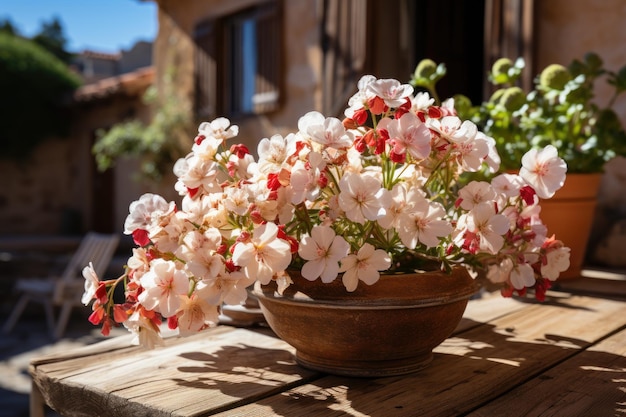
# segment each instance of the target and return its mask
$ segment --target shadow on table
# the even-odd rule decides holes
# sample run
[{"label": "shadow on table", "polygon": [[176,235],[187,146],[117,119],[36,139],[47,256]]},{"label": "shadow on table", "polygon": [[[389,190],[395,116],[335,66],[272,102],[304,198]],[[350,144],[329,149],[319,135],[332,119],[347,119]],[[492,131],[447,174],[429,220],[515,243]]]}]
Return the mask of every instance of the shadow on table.
[{"label": "shadow on table", "polygon": [[[511,409],[519,410],[519,415],[550,413],[556,410],[571,415],[626,415],[626,360],[623,356],[598,350],[587,350],[590,344],[583,340],[551,333],[531,339],[518,334],[515,328],[497,328],[491,325],[474,322],[466,330],[447,340],[437,348],[433,362],[420,372],[404,376],[373,379],[338,377],[307,371],[296,364],[292,355],[284,351],[246,346],[228,346],[214,353],[191,352],[180,355],[190,361],[190,365],[177,368],[182,372],[198,374],[196,378],[176,380],[180,385],[217,390],[236,399],[228,406],[241,405],[237,399],[254,403],[254,407],[269,408],[275,416],[309,415],[349,416],[464,415],[480,408],[489,400],[485,415],[509,415]],[[516,391],[504,401],[496,399],[512,390]],[[567,306],[561,300],[551,299],[548,304]],[[274,396],[290,384],[295,388]]]}]

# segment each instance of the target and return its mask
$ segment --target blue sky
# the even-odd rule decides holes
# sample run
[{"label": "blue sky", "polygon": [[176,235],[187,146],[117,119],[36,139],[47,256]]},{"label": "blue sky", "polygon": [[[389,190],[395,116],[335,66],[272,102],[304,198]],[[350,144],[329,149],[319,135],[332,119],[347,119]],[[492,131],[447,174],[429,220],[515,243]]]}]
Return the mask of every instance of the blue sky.
[{"label": "blue sky", "polygon": [[155,3],[151,1],[127,0],[0,0],[0,20],[9,19],[16,27],[20,34],[29,37],[37,33],[41,27],[42,22],[49,21],[55,16],[59,18],[64,30],[64,34],[68,41],[67,49],[72,52],[78,52],[87,49],[103,52],[116,52],[122,49],[129,49],[138,40],[153,40],[157,31],[157,8]]}]

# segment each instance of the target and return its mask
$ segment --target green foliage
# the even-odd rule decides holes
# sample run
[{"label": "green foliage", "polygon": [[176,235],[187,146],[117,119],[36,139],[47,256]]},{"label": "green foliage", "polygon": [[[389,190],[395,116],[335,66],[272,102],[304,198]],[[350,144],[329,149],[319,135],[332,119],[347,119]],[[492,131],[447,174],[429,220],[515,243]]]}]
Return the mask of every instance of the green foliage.
[{"label": "green foliage", "polygon": [[79,78],[60,60],[32,41],[15,36],[5,31],[0,34],[0,107],[0,142],[0,158],[26,158],[40,142],[51,136],[65,136],[69,128],[69,117],[63,100],[68,98],[70,92],[81,84]]},{"label": "green foliage", "polygon": [[[622,124],[612,108],[617,97],[626,90],[626,65],[616,73],[603,68],[603,61],[597,54],[589,53],[582,60],[575,60],[567,67],[556,64],[548,65],[535,80],[535,88],[527,94],[515,85],[524,67],[523,59],[518,59],[514,64],[505,57],[496,61],[487,77],[495,85],[500,86],[488,100],[475,106],[465,96],[455,97],[455,106],[460,117],[472,120],[486,134],[494,138],[502,161],[501,170],[517,169],[522,156],[529,150],[552,144],[559,150],[560,156],[568,163],[568,172],[588,173],[601,172],[605,163],[616,156],[626,156],[626,133]],[[600,108],[594,101],[594,83],[601,77],[614,88],[613,94],[606,108]]]},{"label": "green foliage", "polygon": [[14,25],[10,20],[6,19],[1,21],[0,22],[0,33],[5,33],[11,35],[16,35],[19,33],[18,32]]},{"label": "green foliage", "polygon": [[435,99],[439,102],[435,87],[437,82],[446,75],[447,70],[444,63],[438,65],[433,61],[429,59],[424,59],[418,64],[409,83],[415,87],[420,87],[428,90]]},{"label": "green foliage", "polygon": [[166,173],[171,171],[174,162],[183,155],[189,146],[188,139],[191,135],[190,128],[191,124],[190,113],[184,105],[177,100],[175,95],[169,93],[163,101],[157,102],[157,96],[156,87],[151,87],[145,92],[144,101],[148,104],[152,104],[156,109],[149,124],[145,125],[140,120],[130,120],[115,125],[108,131],[101,130],[97,132],[98,139],[92,150],[95,156],[98,168],[103,171],[113,167],[118,159],[122,157],[132,157],[141,159],[141,176],[145,179],[150,181],[159,182]]},{"label": "green foliage", "polygon": [[64,63],[69,64],[72,58],[72,54],[66,51],[67,40],[65,37],[61,24],[57,18],[53,18],[50,22],[43,22],[40,32],[32,38],[33,41],[54,55]]}]

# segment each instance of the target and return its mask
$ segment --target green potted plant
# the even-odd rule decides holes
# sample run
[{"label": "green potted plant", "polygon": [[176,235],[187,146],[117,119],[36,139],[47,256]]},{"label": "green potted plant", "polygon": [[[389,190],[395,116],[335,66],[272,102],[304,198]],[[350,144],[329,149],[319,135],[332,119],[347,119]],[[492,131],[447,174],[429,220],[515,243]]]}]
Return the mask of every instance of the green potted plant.
[{"label": "green potted plant", "polygon": [[[601,58],[596,53],[587,53],[582,60],[573,60],[568,67],[558,64],[550,64],[535,78],[533,91],[526,92],[516,85],[525,65],[521,58],[514,62],[507,58],[500,58],[493,65],[487,79],[498,88],[488,100],[476,105],[464,96],[454,96],[454,106],[460,117],[472,120],[487,135],[494,139],[501,161],[501,171],[506,172],[516,169],[519,159],[528,151],[550,145],[556,147],[568,166],[567,182],[555,197],[543,204],[542,220],[572,249],[570,269],[562,277],[578,277],[581,271],[596,204],[596,197],[604,164],[617,156],[626,156],[626,132],[613,107],[617,97],[626,91],[626,65],[616,72],[605,69]],[[434,90],[437,82],[445,75],[445,66],[426,61],[417,67],[412,83],[430,91]],[[605,107],[598,105],[595,99],[594,88],[597,81],[604,80],[612,87],[612,94]]]}]

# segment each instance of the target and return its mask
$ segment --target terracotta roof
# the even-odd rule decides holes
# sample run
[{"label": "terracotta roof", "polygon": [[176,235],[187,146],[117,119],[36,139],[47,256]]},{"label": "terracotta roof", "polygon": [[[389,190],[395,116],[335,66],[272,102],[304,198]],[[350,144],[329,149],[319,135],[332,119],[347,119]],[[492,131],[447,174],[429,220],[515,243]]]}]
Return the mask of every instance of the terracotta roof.
[{"label": "terracotta roof", "polygon": [[107,53],[90,50],[83,50],[79,55],[86,57],[102,59],[107,60],[118,61],[121,57],[121,53]]},{"label": "terracotta roof", "polygon": [[155,72],[154,67],[145,67],[132,72],[113,77],[106,78],[93,83],[82,86],[75,91],[73,98],[75,102],[89,102],[108,98],[114,95],[118,95],[135,96],[142,93],[149,86],[153,83],[155,76]]}]

